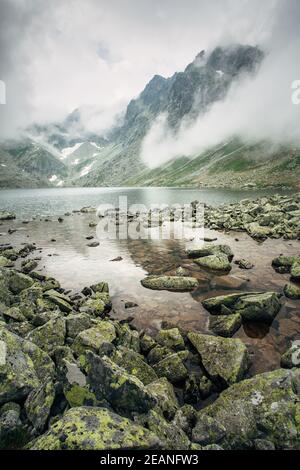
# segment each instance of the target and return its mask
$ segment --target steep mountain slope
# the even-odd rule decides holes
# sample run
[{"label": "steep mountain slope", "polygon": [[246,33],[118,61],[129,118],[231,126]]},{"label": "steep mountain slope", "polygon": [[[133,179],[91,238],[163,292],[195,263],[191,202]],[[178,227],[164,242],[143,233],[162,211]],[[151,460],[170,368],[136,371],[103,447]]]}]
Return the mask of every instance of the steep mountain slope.
[{"label": "steep mountain slope", "polygon": [[51,186],[67,177],[68,173],[68,169],[63,162],[59,160],[58,156],[55,152],[51,152],[43,146],[27,138],[20,142],[8,142],[0,148],[1,172],[1,187],[38,187]]},{"label": "steep mountain slope", "polygon": [[74,183],[80,185],[120,185],[127,181],[133,181],[137,180],[143,183],[142,175],[148,170],[140,159],[140,150],[142,141],[157,117],[163,113],[167,115],[169,126],[175,132],[183,119],[192,120],[209,109],[212,104],[224,98],[233,82],[244,74],[255,73],[263,58],[263,53],[256,47],[236,45],[225,48],[216,48],[207,58],[204,51],[200,52],[192,63],[188,65],[184,71],[167,78],[156,75],[147,85],[138,98],[129,103],[122,126],[113,130],[109,138],[111,143],[102,150],[88,173],[83,176],[77,175],[74,179]]}]

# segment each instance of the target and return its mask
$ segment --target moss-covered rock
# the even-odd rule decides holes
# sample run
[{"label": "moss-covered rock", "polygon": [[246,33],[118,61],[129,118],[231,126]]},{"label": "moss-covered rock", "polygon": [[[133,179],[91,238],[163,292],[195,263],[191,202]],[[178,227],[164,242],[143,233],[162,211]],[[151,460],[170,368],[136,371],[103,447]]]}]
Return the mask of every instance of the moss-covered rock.
[{"label": "moss-covered rock", "polygon": [[100,403],[96,398],[95,394],[91,391],[87,383],[86,377],[80,369],[75,361],[71,362],[67,359],[61,359],[59,369],[60,375],[60,379],[63,385],[63,391],[66,398],[70,407],[91,406],[96,406]]},{"label": "moss-covered rock", "polygon": [[292,280],[299,281],[300,281],[300,262],[296,262],[292,265],[291,270],[291,276]]},{"label": "moss-covered rock", "polygon": [[190,258],[200,258],[215,255],[222,254],[226,255],[229,260],[232,260],[234,255],[231,249],[228,245],[221,245],[205,244],[187,250],[187,253]]},{"label": "moss-covered rock", "polygon": [[234,306],[234,312],[239,313],[244,320],[253,321],[260,321],[264,322],[271,323],[279,312],[281,307],[279,300],[279,294],[272,292],[268,292],[263,294],[257,294],[249,295],[241,297]]},{"label": "moss-covered rock", "polygon": [[299,341],[295,341],[287,351],[282,355],[281,360],[281,367],[289,369],[300,367],[300,343]]},{"label": "moss-covered rock", "polygon": [[15,264],[12,261],[5,257],[0,255],[0,267],[11,267]]},{"label": "moss-covered rock", "polygon": [[174,416],[179,406],[177,399],[175,395],[173,385],[164,377],[163,377],[147,385],[147,389],[157,400],[157,405],[163,414],[166,419],[171,420]]},{"label": "moss-covered rock", "polygon": [[154,290],[167,290],[177,292],[185,292],[192,291],[198,287],[198,283],[197,279],[191,277],[173,276],[149,276],[141,281],[142,285],[146,288]]},{"label": "moss-covered rock", "polygon": [[0,449],[6,450],[11,449],[21,448],[25,444],[27,437],[27,431],[20,418],[21,408],[17,403],[10,402],[2,406],[0,410]]},{"label": "moss-covered rock", "polygon": [[249,365],[249,358],[246,346],[238,339],[230,339],[211,336],[192,332],[187,335],[189,339],[198,352],[204,368],[211,380],[218,385],[222,387],[231,385],[236,382],[242,379]]},{"label": "moss-covered rock", "polygon": [[246,292],[248,293],[240,293],[220,296],[204,300],[202,304],[210,313],[214,314],[229,315],[233,313],[240,314],[244,320],[253,321],[260,321],[270,323],[272,322],[280,310],[281,306],[279,299],[280,296],[275,292],[257,293],[256,292],[252,293]]},{"label": "moss-covered rock", "polygon": [[222,315],[214,316],[210,317],[209,324],[209,329],[216,335],[228,338],[233,336],[235,332],[237,332],[241,326],[242,322],[241,314],[231,314],[229,315]]},{"label": "moss-covered rock", "polygon": [[262,374],[236,384],[225,390],[213,404],[198,413],[198,420],[193,432],[193,441],[203,445],[208,444],[217,444],[227,449],[244,449],[251,448],[256,439],[266,439],[274,444],[277,449],[300,448],[299,433],[299,415],[300,411],[299,398],[299,385],[300,373],[299,369],[289,370],[280,369],[275,371]]},{"label": "moss-covered rock", "polygon": [[4,327],[0,326],[0,375],[1,379],[0,384],[0,405],[9,401],[18,401],[23,399],[34,389],[40,385],[39,379],[36,372],[34,364],[31,357],[24,350],[24,341],[17,336],[11,333]]},{"label": "moss-covered rock", "polygon": [[140,344],[141,352],[145,355],[147,356],[152,349],[157,345],[156,341],[150,336],[146,334],[145,334],[141,336],[140,340]]},{"label": "moss-covered rock", "polygon": [[10,269],[9,273],[8,284],[10,291],[14,294],[18,294],[25,289],[26,289],[32,286],[34,282],[31,277],[28,276],[19,272]]},{"label": "moss-covered rock", "polygon": [[103,408],[80,407],[78,408],[73,408],[66,412],[62,419],[55,423],[48,432],[31,443],[28,448],[34,450],[113,450],[122,449],[149,450],[162,448],[158,438],[148,430],[134,423],[128,419],[122,417]]},{"label": "moss-covered rock", "polygon": [[188,450],[190,446],[190,442],[187,436],[181,428],[171,421],[171,423],[166,421],[161,414],[154,410],[152,410],[147,414],[136,417],[136,419],[140,424],[148,429],[156,435],[160,440],[165,450]]},{"label": "moss-covered rock", "polygon": [[52,354],[55,348],[59,346],[63,346],[65,342],[66,330],[66,322],[64,318],[59,316],[49,321],[44,325],[35,329],[27,335],[27,339],[34,343],[47,353]]},{"label": "moss-covered rock", "polygon": [[207,256],[200,258],[194,260],[195,263],[201,267],[214,271],[228,272],[231,271],[232,267],[230,262],[225,254],[219,253],[221,254],[218,254]]},{"label": "moss-covered rock", "polygon": [[171,328],[173,329],[160,330],[155,339],[157,343],[168,348],[175,349],[173,350],[179,351],[185,349],[185,345],[184,340],[178,328]]},{"label": "moss-covered rock", "polygon": [[171,354],[166,357],[154,365],[153,367],[155,371],[159,377],[165,377],[172,383],[176,383],[184,381],[188,374],[187,369],[182,361],[188,357],[188,351],[183,351],[180,353]]},{"label": "moss-covered rock", "polygon": [[22,322],[26,321],[26,317],[21,312],[19,307],[12,307],[5,310],[4,317],[7,320],[11,320],[15,322]]},{"label": "moss-covered rock", "polygon": [[47,290],[44,294],[45,299],[48,300],[54,304],[58,306],[59,309],[63,312],[68,313],[72,312],[72,303],[69,297],[65,295],[60,293],[57,291],[53,289],[49,290]]},{"label": "moss-covered rock", "polygon": [[31,391],[27,398],[25,402],[25,408],[26,414],[29,420],[33,426],[36,433],[41,433],[44,429],[50,414],[50,411],[54,401],[55,395],[55,391],[53,383],[51,379],[43,383],[36,389]]},{"label": "moss-covered rock", "polygon": [[105,352],[107,345],[109,345],[114,341],[116,337],[116,333],[115,328],[112,322],[108,321],[100,321],[97,325],[93,327],[83,331],[77,335],[76,339],[72,345],[72,349],[77,355],[84,354],[85,350],[90,350],[99,353],[100,351]]},{"label": "moss-covered rock", "polygon": [[114,326],[117,334],[116,344],[119,346],[123,346],[135,351],[139,353],[141,348],[140,341],[140,337],[138,331],[132,329],[129,324],[125,323],[126,324],[122,324],[118,322],[114,322]]},{"label": "moss-covered rock", "polygon": [[0,213],[0,221],[3,221],[16,219],[16,215],[14,213],[7,211],[1,210]]},{"label": "moss-covered rock", "polygon": [[164,346],[162,346],[156,345],[149,353],[147,359],[149,363],[149,364],[153,365],[159,362],[168,356],[174,353],[173,352],[171,349],[170,349]]},{"label": "moss-covered rock", "polygon": [[111,300],[108,292],[97,292],[91,297],[86,299],[81,305],[80,312],[86,312],[96,317],[104,317],[106,313],[108,313],[111,309]]},{"label": "moss-covered rock", "polygon": [[196,423],[197,419],[197,413],[194,407],[190,405],[187,404],[178,409],[174,418],[174,424],[182,429],[189,438],[193,437],[192,436],[192,430],[194,427]]},{"label": "moss-covered rock", "polygon": [[138,378],[144,385],[147,385],[154,381],[158,378],[157,375],[151,366],[145,362],[143,356],[136,352],[124,347],[120,346],[114,352],[111,358],[116,364],[126,370],[129,374],[134,376]]},{"label": "moss-covered rock", "polygon": [[278,257],[274,259],[273,258],[272,265],[274,268],[278,268],[285,267],[291,269],[292,266],[296,263],[300,263],[300,256],[286,256],[282,255]]},{"label": "moss-covered rock", "polygon": [[97,400],[106,399],[116,410],[128,415],[134,412],[141,413],[146,413],[157,404],[156,398],[152,396],[147,389],[139,379],[129,374],[122,368],[116,365],[112,360],[105,356],[103,357],[97,356],[89,350],[86,354],[85,368],[87,375],[87,382],[91,390],[96,396]]},{"label": "moss-covered rock", "polygon": [[284,290],[284,295],[288,298],[297,300],[300,299],[300,289],[297,285],[290,283],[289,283],[285,285]]},{"label": "moss-covered rock", "polygon": [[102,281],[98,283],[90,286],[93,292],[97,293],[109,293],[109,287],[107,282],[103,281]]},{"label": "moss-covered rock", "polygon": [[89,329],[92,325],[92,320],[90,316],[90,315],[83,313],[80,313],[76,314],[71,314],[66,317],[66,331],[67,337],[74,339],[80,333],[85,330]]}]

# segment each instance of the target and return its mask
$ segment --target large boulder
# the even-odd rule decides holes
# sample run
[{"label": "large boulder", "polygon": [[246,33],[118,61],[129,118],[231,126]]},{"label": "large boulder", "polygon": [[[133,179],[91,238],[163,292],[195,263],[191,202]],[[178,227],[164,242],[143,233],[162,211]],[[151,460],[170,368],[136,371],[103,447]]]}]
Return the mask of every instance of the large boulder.
[{"label": "large boulder", "polygon": [[200,258],[194,260],[195,263],[201,267],[214,271],[229,272],[232,268],[231,264],[228,258],[225,254],[220,253],[218,254],[212,255]]},{"label": "large boulder", "polygon": [[156,373],[160,377],[166,377],[171,383],[175,384],[184,381],[188,375],[188,371],[183,362],[186,358],[187,360],[188,352],[186,351],[181,351],[181,352],[169,355],[154,365],[153,367]]},{"label": "large boulder", "polygon": [[209,322],[209,328],[212,332],[218,336],[221,336],[227,338],[231,337],[238,331],[242,324],[242,318],[240,314],[232,314],[228,315],[223,315],[211,316]]},{"label": "large boulder", "polygon": [[292,283],[289,283],[285,285],[284,289],[284,293],[287,298],[298,300],[300,299],[300,288],[296,285]]},{"label": "large boulder", "polygon": [[66,322],[63,317],[57,316],[57,317],[49,321],[42,326],[35,329],[28,334],[27,339],[34,343],[47,353],[52,354],[55,348],[59,346],[63,346],[65,341],[66,329]]},{"label": "large boulder", "polygon": [[146,363],[142,355],[136,352],[124,347],[120,346],[114,352],[111,358],[118,366],[126,370],[128,374],[132,375],[136,377],[145,385],[147,385],[154,381],[158,378],[154,370],[150,365]]},{"label": "large boulder", "polygon": [[164,377],[163,377],[147,385],[147,389],[157,400],[157,405],[163,414],[164,417],[169,420],[173,418],[179,406],[177,399],[175,395],[173,385]]},{"label": "large boulder", "polygon": [[240,339],[232,339],[217,337],[191,332],[187,335],[189,339],[198,352],[203,366],[209,378],[220,387],[224,387],[229,386],[236,382],[240,381],[244,376],[249,364],[249,356],[246,347]]},{"label": "large boulder", "polygon": [[40,433],[44,431],[45,426],[50,414],[51,408],[53,404],[55,396],[55,391],[53,383],[51,379],[41,384],[37,389],[31,391],[27,398],[25,402],[25,408],[27,416],[29,420],[33,426],[36,433]]},{"label": "large boulder", "polygon": [[91,316],[85,313],[79,313],[77,314],[71,314],[66,317],[66,329],[67,337],[74,339],[80,333],[85,330],[89,329],[92,325],[92,321]]},{"label": "large boulder", "polygon": [[270,323],[272,322],[280,310],[281,306],[279,301],[280,295],[274,292],[258,293],[252,293],[246,292],[248,293],[240,293],[221,296],[207,299],[202,302],[202,304],[210,313],[214,314],[229,315],[233,313],[236,314],[240,314],[243,320],[252,321],[260,321]]},{"label": "large boulder", "polygon": [[48,355],[46,360],[44,353],[36,346],[22,339],[9,331],[4,327],[0,326],[0,375],[1,379],[0,386],[0,405],[9,401],[20,401],[26,398],[31,391],[39,387],[42,380],[48,376],[53,375],[53,364]]},{"label": "large boulder", "polygon": [[85,330],[78,334],[72,346],[73,351],[78,355],[83,354],[86,350],[90,350],[98,353],[106,350],[109,345],[114,341],[116,337],[116,333],[115,328],[112,322],[108,321],[99,321],[99,323],[95,326],[86,330]]},{"label": "large boulder", "polygon": [[60,293],[57,291],[53,289],[49,290],[48,290],[44,293],[44,297],[51,302],[56,305],[57,305],[60,310],[65,313],[69,313],[72,312],[72,303],[69,297],[64,294]]},{"label": "large boulder", "polygon": [[149,450],[162,448],[159,440],[153,433],[139,425],[104,408],[80,407],[73,408],[66,412],[62,419],[55,423],[48,432],[31,443],[28,448],[32,450],[114,450],[120,449],[127,450],[133,449],[136,450]]},{"label": "large boulder", "polygon": [[222,392],[218,399],[211,405],[198,413],[198,420],[193,432],[193,441],[203,445],[212,444],[217,444],[227,449],[246,449],[253,448],[256,439],[265,439],[275,445],[276,449],[300,449],[299,435],[300,391],[299,385],[300,375],[300,369],[288,370],[280,369],[275,371],[262,374],[234,385]]},{"label": "large boulder", "polygon": [[141,413],[146,413],[157,404],[155,397],[151,395],[147,389],[139,379],[129,374],[122,368],[116,365],[112,360],[105,356],[103,357],[97,356],[88,350],[86,360],[85,367],[87,375],[87,381],[91,391],[95,393],[97,400],[105,399],[117,410],[125,414],[129,415],[134,412]]},{"label": "large boulder", "polygon": [[177,292],[186,292],[195,290],[198,286],[198,282],[197,279],[191,277],[175,276],[149,276],[141,281],[142,285],[146,288],[154,290],[167,290]]},{"label": "large boulder", "polygon": [[185,345],[184,340],[178,328],[172,328],[170,329],[160,330],[156,336],[155,340],[161,345],[175,350],[178,351],[185,349]]}]

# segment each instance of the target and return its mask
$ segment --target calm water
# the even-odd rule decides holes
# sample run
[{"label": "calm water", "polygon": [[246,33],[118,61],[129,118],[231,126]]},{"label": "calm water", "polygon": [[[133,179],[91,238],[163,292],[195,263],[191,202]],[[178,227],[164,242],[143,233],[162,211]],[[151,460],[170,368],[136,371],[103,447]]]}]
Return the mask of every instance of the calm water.
[{"label": "calm water", "polygon": [[0,210],[3,209],[15,212],[19,216],[26,218],[36,215],[42,216],[57,215],[91,205],[96,207],[101,204],[112,204],[117,205],[119,196],[127,196],[128,200],[128,204],[143,204],[147,206],[151,204],[173,204],[178,203],[182,204],[189,203],[195,200],[212,205],[234,202],[247,198],[253,198],[274,194],[275,190],[245,191],[238,191],[207,189],[199,190],[195,189],[161,188],[50,188],[45,189],[22,189],[0,190]]},{"label": "calm water", "polygon": [[[189,240],[103,240],[97,248],[88,247],[87,235],[96,237],[95,228],[89,228],[89,223],[96,221],[95,214],[74,213],[64,219],[63,223],[58,222],[57,215],[88,205],[96,205],[104,202],[117,203],[119,195],[127,194],[131,203],[159,203],[190,202],[196,199],[213,204],[261,195],[266,193],[218,191],[206,191],[150,188],[144,189],[74,189],[20,190],[0,191],[0,207],[15,211],[19,217],[15,220],[3,223],[0,227],[0,243],[10,243],[15,246],[34,241],[39,249],[31,256],[40,258],[37,270],[58,279],[63,287],[74,292],[101,280],[108,280],[113,303],[112,316],[119,318],[134,317],[135,326],[151,331],[159,329],[163,321],[208,333],[209,315],[202,306],[201,301],[206,297],[242,290],[251,291],[271,291],[281,292],[289,277],[275,272],[271,265],[272,259],[281,254],[299,254],[299,241],[269,240],[262,244],[256,242],[243,233],[223,233],[206,230],[205,236],[217,237],[217,243],[226,243],[231,246],[236,259],[245,258],[252,260],[255,266],[253,270],[242,271],[233,263],[231,275],[217,276],[203,270],[187,257],[185,251]],[[300,316],[299,301],[293,301],[283,298],[281,311],[269,329],[255,325],[243,326],[236,335],[247,344],[252,354],[252,373],[278,368],[280,364],[280,357],[292,340],[299,339],[300,331]],[[144,288],[140,282],[147,274],[174,274],[179,266],[184,267],[190,275],[199,279],[199,288],[193,294],[150,291]],[[25,218],[30,220],[33,215],[50,215],[50,222],[40,221],[38,217],[26,224],[21,223]],[[135,308],[127,310],[124,304],[129,301],[139,305]],[[8,228],[17,229],[14,233],[8,235]],[[111,261],[120,256],[121,261]]]}]

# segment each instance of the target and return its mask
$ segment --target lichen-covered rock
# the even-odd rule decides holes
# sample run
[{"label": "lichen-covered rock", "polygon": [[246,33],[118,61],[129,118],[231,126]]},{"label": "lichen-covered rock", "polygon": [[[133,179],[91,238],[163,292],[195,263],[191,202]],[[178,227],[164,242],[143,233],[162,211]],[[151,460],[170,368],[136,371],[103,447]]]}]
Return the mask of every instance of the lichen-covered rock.
[{"label": "lichen-covered rock", "polygon": [[71,305],[72,303],[69,297],[65,295],[60,293],[57,291],[53,289],[49,290],[48,290],[44,293],[44,297],[51,302],[58,306],[61,311],[66,313],[70,313],[72,311],[72,307]]},{"label": "lichen-covered rock", "polygon": [[240,314],[232,314],[228,315],[222,315],[214,316],[210,317],[209,324],[209,329],[215,334],[226,338],[233,337],[234,333],[238,331],[242,324],[242,319]]},{"label": "lichen-covered rock", "polygon": [[173,385],[164,377],[163,377],[147,385],[147,389],[157,400],[157,405],[163,414],[164,417],[169,420],[173,418],[179,406],[177,399],[175,395]]},{"label": "lichen-covered rock", "polygon": [[11,220],[16,219],[16,215],[14,213],[7,211],[5,211],[1,210],[0,213],[0,221]]},{"label": "lichen-covered rock", "polygon": [[97,356],[89,350],[86,354],[86,360],[85,367],[87,374],[87,381],[91,391],[95,393],[97,400],[106,399],[116,410],[128,415],[134,412],[141,413],[146,413],[155,406],[157,402],[140,380],[133,376],[128,374],[125,370],[116,365],[112,360],[105,356],[103,357]]},{"label": "lichen-covered rock", "polygon": [[194,290],[198,287],[198,283],[197,279],[191,277],[175,276],[149,276],[141,281],[142,285],[146,288],[154,290],[167,290],[177,292],[186,292]]},{"label": "lichen-covered rock", "polygon": [[13,294],[18,294],[25,289],[26,289],[32,286],[34,282],[31,277],[28,276],[19,272],[12,270],[9,271],[8,282],[8,286],[10,290]]},{"label": "lichen-covered rock", "polygon": [[0,267],[11,267],[15,264],[12,261],[7,258],[3,256],[0,256]]},{"label": "lichen-covered rock", "polygon": [[242,259],[237,261],[237,264],[240,269],[247,270],[253,269],[254,265],[251,261],[244,259]]},{"label": "lichen-covered rock", "polygon": [[249,295],[241,297],[234,306],[234,311],[240,314],[244,320],[255,321],[259,321],[271,323],[279,312],[281,307],[279,300],[279,294],[272,292],[268,292],[263,294],[257,294]]},{"label": "lichen-covered rock", "polygon": [[204,368],[211,380],[218,385],[222,387],[229,386],[242,379],[249,365],[249,358],[246,346],[238,339],[232,339],[216,337],[192,332],[187,335],[189,339],[198,352]]},{"label": "lichen-covered rock", "polygon": [[218,254],[212,255],[200,258],[194,260],[195,263],[201,267],[209,269],[213,271],[229,272],[232,268],[231,264],[228,258],[225,254],[220,253]]},{"label": "lichen-covered rock", "polygon": [[89,287],[91,288],[93,292],[105,293],[109,293],[109,287],[107,282],[102,281],[98,283],[91,286]]},{"label": "lichen-covered rock", "polygon": [[274,444],[277,449],[300,449],[299,432],[299,419],[300,407],[299,396],[300,392],[299,385],[300,373],[299,369],[288,370],[280,369],[275,371],[262,374],[234,385],[222,392],[218,399],[211,405],[198,413],[198,420],[193,432],[193,440],[201,445],[212,444],[217,444],[227,449],[247,449],[252,447],[256,439],[266,439]]},{"label": "lichen-covered rock", "polygon": [[96,292],[93,296],[88,298],[81,304],[80,311],[82,312],[86,312],[97,317],[104,317],[106,313],[108,313],[111,309],[111,302],[110,298],[109,293],[105,292]]},{"label": "lichen-covered rock", "polygon": [[32,450],[114,450],[121,449],[128,450],[132,449],[139,450],[149,450],[162,448],[158,438],[148,430],[134,423],[128,419],[122,417],[103,408],[81,407],[73,408],[66,412],[62,419],[55,423],[48,432],[31,443],[28,448]]},{"label": "lichen-covered rock", "polygon": [[281,367],[289,369],[295,368],[299,368],[300,366],[300,343],[299,341],[295,341],[287,351],[282,355],[281,360]]},{"label": "lichen-covered rock", "polygon": [[149,363],[149,364],[153,365],[159,362],[171,354],[173,354],[173,351],[170,349],[163,346],[160,346],[158,345],[151,349],[151,350],[148,355],[147,359]]},{"label": "lichen-covered rock", "polygon": [[26,321],[26,317],[21,312],[19,307],[12,307],[6,309],[3,315],[5,319],[14,321],[15,322],[22,322]]},{"label": "lichen-covered rock", "polygon": [[292,267],[295,263],[300,263],[300,256],[286,256],[282,255],[278,257],[274,259],[273,258],[272,265],[275,268],[280,268],[282,267],[289,268],[289,269],[288,273]]},{"label": "lichen-covered rock", "polygon": [[29,260],[24,263],[22,263],[22,271],[24,274],[28,274],[35,269],[38,265],[37,261],[33,260]]},{"label": "lichen-covered rock", "polygon": [[144,355],[148,355],[151,350],[157,345],[156,341],[150,336],[146,334],[145,334],[140,337],[140,346],[141,350]]},{"label": "lichen-covered rock", "polygon": [[60,377],[63,387],[63,391],[66,398],[70,407],[91,406],[96,406],[100,403],[96,398],[95,394],[91,391],[87,383],[86,377],[83,373],[78,366],[75,361],[69,363],[68,359],[62,359],[60,365],[59,369],[60,373]]},{"label": "lichen-covered rock", "polygon": [[106,350],[106,346],[111,344],[116,338],[116,333],[115,328],[112,322],[108,321],[100,321],[97,325],[93,327],[83,331],[77,335],[76,339],[72,345],[72,349],[77,355],[84,354],[85,350],[90,350],[98,353]]},{"label": "lichen-covered rock", "polygon": [[20,418],[21,408],[17,403],[10,402],[2,406],[0,410],[0,449],[4,449],[3,450],[19,448],[23,447],[27,437],[27,433],[25,427],[22,422]]},{"label": "lichen-covered rock", "polygon": [[279,296],[276,292],[256,293],[248,293],[240,293],[221,296],[216,297],[204,300],[202,304],[210,313],[214,314],[229,315],[233,313],[240,314],[244,320],[253,321],[260,321],[270,323],[272,322],[280,310],[281,306],[279,300]]},{"label": "lichen-covered rock", "polygon": [[10,401],[18,401],[23,399],[34,389],[40,385],[39,379],[36,372],[34,363],[31,358],[24,349],[25,342],[17,336],[11,333],[4,327],[0,325],[0,375],[1,379],[0,384],[0,405]]},{"label": "lichen-covered rock", "polygon": [[115,322],[114,325],[117,334],[117,338],[116,343],[119,346],[123,346],[128,348],[139,353],[141,348],[141,343],[138,331],[132,329],[129,324],[125,323],[126,324],[122,324],[118,322]]},{"label": "lichen-covered rock", "polygon": [[148,429],[152,432],[159,438],[163,445],[163,449],[168,450],[188,450],[190,446],[190,442],[187,436],[181,428],[174,423],[167,422],[160,413],[152,409],[147,415],[141,415],[136,417],[137,422]]},{"label": "lichen-covered rock", "polygon": [[250,223],[245,225],[245,227],[248,233],[252,238],[260,240],[264,240],[273,234],[273,229],[270,227],[266,226],[262,226],[257,222],[252,222]]},{"label": "lichen-covered rock", "polygon": [[188,250],[187,251],[188,256],[191,258],[200,258],[215,255],[222,254],[226,255],[229,260],[232,260],[234,255],[231,249],[228,245],[221,245],[205,244],[198,247],[194,247]]},{"label": "lichen-covered rock", "polygon": [[297,285],[290,283],[289,283],[285,285],[284,290],[284,295],[288,298],[297,300],[300,299],[300,289]]},{"label": "lichen-covered rock", "polygon": [[65,341],[66,331],[66,322],[64,318],[59,316],[47,322],[47,323],[42,326],[35,329],[27,335],[27,339],[35,344],[43,350],[49,354],[52,354],[55,348],[59,346],[63,346]]},{"label": "lichen-covered rock", "polygon": [[53,404],[55,396],[55,391],[54,386],[52,380],[48,380],[40,385],[37,389],[31,391],[27,398],[25,402],[25,408],[27,416],[34,428],[36,433],[41,433],[44,429],[47,421],[49,417],[51,408]]},{"label": "lichen-covered rock", "polygon": [[180,353],[171,354],[166,357],[154,365],[153,367],[155,371],[159,377],[166,377],[171,383],[175,383],[182,382],[187,377],[188,373],[187,369],[183,362],[187,357],[188,353],[187,351],[183,351]]},{"label": "lichen-covered rock", "polygon": [[74,339],[80,333],[85,330],[89,329],[92,325],[92,321],[91,317],[87,314],[83,313],[80,313],[76,314],[71,314],[66,317],[66,331],[67,337]]},{"label": "lichen-covered rock", "polygon": [[171,328],[173,329],[160,330],[158,334],[156,336],[156,342],[163,346],[179,351],[185,349],[185,345],[184,340],[178,328]]},{"label": "lichen-covered rock", "polygon": [[186,434],[190,439],[192,436],[192,430],[194,427],[196,423],[197,419],[197,413],[193,406],[186,404],[178,410],[177,411],[173,421],[175,425],[181,428]]},{"label": "lichen-covered rock", "polygon": [[157,375],[151,366],[145,362],[143,356],[136,352],[124,347],[120,346],[114,352],[111,358],[116,364],[126,370],[129,374],[134,376],[138,378],[144,385],[147,385],[154,381],[158,378]]},{"label": "lichen-covered rock", "polygon": [[291,276],[292,280],[299,281],[300,281],[300,262],[297,262],[293,264],[291,268]]}]

